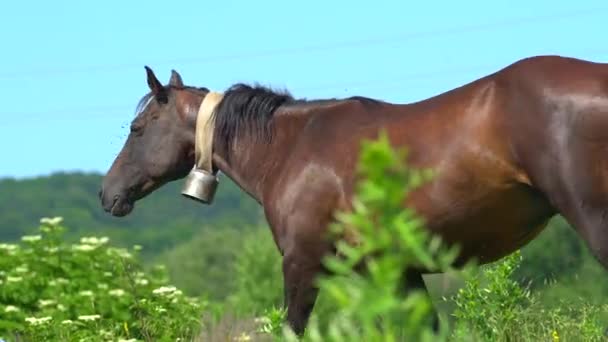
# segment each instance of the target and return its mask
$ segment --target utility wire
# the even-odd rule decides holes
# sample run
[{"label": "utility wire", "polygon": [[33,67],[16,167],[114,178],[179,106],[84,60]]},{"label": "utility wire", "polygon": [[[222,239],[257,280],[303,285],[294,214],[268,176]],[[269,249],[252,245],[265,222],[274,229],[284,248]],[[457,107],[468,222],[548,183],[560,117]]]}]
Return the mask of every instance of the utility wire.
[{"label": "utility wire", "polygon": [[[604,15],[608,11],[608,7],[593,8],[563,13],[556,13],[547,15],[512,18],[493,23],[471,25],[404,34],[398,36],[373,38],[338,42],[300,47],[294,47],[247,52],[238,54],[221,55],[201,57],[183,58],[147,63],[150,64],[177,65],[219,63],[255,58],[261,58],[294,54],[303,54],[321,52],[356,47],[391,44],[408,41],[415,39],[428,38],[447,35],[462,34],[523,25],[542,24],[546,22],[600,14]],[[0,73],[0,80],[16,79],[30,77],[49,77],[76,73],[109,72],[141,67],[141,64],[129,63],[130,64],[98,65],[93,65],[80,68],[69,68],[43,69]]]},{"label": "utility wire", "polygon": [[[339,83],[300,87],[293,87],[297,92],[314,91],[326,91],[332,89],[365,88],[376,88],[391,89],[399,87],[404,87],[408,84],[398,83],[419,80],[423,80],[445,76],[463,75],[468,73],[498,68],[494,65],[476,66],[461,67],[447,70],[439,70],[421,73],[408,74],[389,79],[375,80],[360,82]],[[111,113],[119,113],[121,116],[129,113],[134,113],[135,105],[128,105],[113,105],[95,106],[79,108],[71,108],[25,113],[0,113],[0,117],[4,117],[8,118],[12,116],[19,119],[19,121],[27,121],[39,119],[49,119],[55,121],[67,121],[88,120],[94,117],[106,117]],[[590,50],[586,52],[598,55],[608,56],[608,50]],[[74,114],[69,116],[60,116],[58,115],[68,113]],[[0,124],[0,126],[9,126]]]}]

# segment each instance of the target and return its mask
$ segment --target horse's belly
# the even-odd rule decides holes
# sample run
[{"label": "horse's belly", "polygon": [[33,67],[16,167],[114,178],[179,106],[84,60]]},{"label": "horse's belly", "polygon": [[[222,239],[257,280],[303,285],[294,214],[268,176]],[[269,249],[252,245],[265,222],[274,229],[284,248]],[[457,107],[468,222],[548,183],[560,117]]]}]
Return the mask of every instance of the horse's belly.
[{"label": "horse's belly", "polygon": [[514,184],[498,189],[479,188],[463,193],[457,194],[446,192],[433,196],[427,193],[426,200],[419,202],[422,214],[425,218],[429,229],[443,237],[448,243],[460,245],[462,261],[474,258],[483,263],[491,262],[501,258],[522,247],[540,233],[552,215],[552,210],[542,196],[522,184]]},{"label": "horse's belly", "polygon": [[[484,232],[477,232],[477,235],[470,234],[476,232],[470,232],[469,235],[449,239],[450,241],[458,243],[462,249],[460,260],[464,261],[473,258],[482,263],[487,263],[495,261],[510,254],[526,245],[530,241],[536,237],[544,228],[548,221],[545,221],[537,224],[522,223],[502,224],[497,224],[490,228],[494,228]],[[458,227],[471,227],[474,222],[470,225],[462,224]]]}]

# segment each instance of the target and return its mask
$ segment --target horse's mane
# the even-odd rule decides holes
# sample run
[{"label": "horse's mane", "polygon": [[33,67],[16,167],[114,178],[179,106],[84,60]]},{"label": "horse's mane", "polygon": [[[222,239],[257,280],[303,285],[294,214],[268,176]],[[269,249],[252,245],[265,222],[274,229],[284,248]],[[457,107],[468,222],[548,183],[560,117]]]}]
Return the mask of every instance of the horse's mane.
[{"label": "horse's mane", "polygon": [[297,101],[286,91],[274,91],[267,87],[256,84],[252,86],[241,83],[232,86],[224,92],[223,98],[214,110],[215,128],[214,136],[230,144],[241,134],[246,133],[257,139],[272,139],[272,122],[275,111],[282,105]]},{"label": "horse's mane", "polygon": [[[295,99],[287,90],[277,91],[258,84],[252,85],[237,83],[226,90],[221,101],[214,110],[215,128],[214,135],[229,146],[242,134],[246,134],[255,139],[270,141],[273,136],[273,120],[276,110],[282,106],[302,105],[306,106],[320,104],[332,103],[340,100],[335,98],[310,100],[304,99]],[[358,100],[365,105],[375,105],[381,103],[381,101],[360,96],[353,96],[346,100]]]}]

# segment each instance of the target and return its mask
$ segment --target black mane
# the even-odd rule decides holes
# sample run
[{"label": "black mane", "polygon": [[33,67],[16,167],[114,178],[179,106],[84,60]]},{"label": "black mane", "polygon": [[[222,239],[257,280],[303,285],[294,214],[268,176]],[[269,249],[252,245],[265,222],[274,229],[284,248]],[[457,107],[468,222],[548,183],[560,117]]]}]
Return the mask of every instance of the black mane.
[{"label": "black mane", "polygon": [[[230,153],[230,147],[240,135],[246,134],[255,139],[270,141],[273,135],[273,122],[274,114],[279,107],[286,105],[309,105],[328,103],[342,100],[334,99],[314,100],[296,99],[287,91],[274,91],[269,88],[257,84],[252,86],[241,83],[237,83],[226,90],[222,99],[214,110],[215,128],[214,133],[215,137],[224,143],[228,154]],[[360,96],[353,96],[346,100],[356,100],[367,106],[374,106],[383,102]]]},{"label": "black mane", "polygon": [[218,138],[230,145],[240,134],[247,133],[251,135],[255,138],[268,139],[272,137],[271,131],[272,121],[274,113],[281,105],[295,101],[293,97],[286,91],[280,92],[274,91],[266,87],[259,85],[252,86],[240,83],[230,87],[224,94],[222,99],[214,111],[215,125],[215,130],[214,134]]}]

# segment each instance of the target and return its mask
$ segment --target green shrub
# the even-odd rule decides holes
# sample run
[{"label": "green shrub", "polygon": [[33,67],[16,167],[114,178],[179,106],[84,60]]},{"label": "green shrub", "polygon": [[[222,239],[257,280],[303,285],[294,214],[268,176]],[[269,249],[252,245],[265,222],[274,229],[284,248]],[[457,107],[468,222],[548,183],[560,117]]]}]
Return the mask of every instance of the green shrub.
[{"label": "green shrub", "polygon": [[454,314],[460,324],[460,329],[465,329],[465,332],[457,332],[457,335],[466,335],[473,329],[484,338],[493,340],[499,336],[504,335],[509,336],[519,329],[520,318],[522,307],[530,301],[530,292],[526,291],[516,280],[511,278],[521,261],[521,255],[519,251],[491,266],[486,268],[483,273],[468,280],[464,288],[459,291],[455,299],[457,308]]},{"label": "green shrub", "polygon": [[235,260],[233,278],[234,276],[234,292],[228,297],[228,302],[237,315],[261,315],[270,307],[281,307],[283,303],[283,281],[281,256],[272,238],[270,230],[264,226],[247,232]]},{"label": "green shrub", "polygon": [[456,325],[453,335],[455,341],[604,341],[602,319],[608,312],[608,305],[600,305],[587,301],[581,301],[575,304],[571,302],[563,301],[551,308],[546,308],[539,299],[541,292],[530,292],[517,281],[514,276],[523,259],[519,251],[500,261],[482,268],[482,272],[473,275],[453,299],[457,308],[454,313]]},{"label": "green shrub", "polygon": [[180,287],[186,294],[194,296],[205,296],[211,301],[224,301],[229,295],[235,291],[235,284],[237,280],[235,276],[235,265],[236,259],[241,250],[244,231],[228,227],[204,227],[191,240],[176,247],[159,257],[159,261],[167,266],[171,282]]},{"label": "green shrub", "polygon": [[78,244],[68,244],[63,241],[64,228],[61,224],[62,218],[43,218],[41,222],[39,235],[23,236],[20,244],[0,244],[0,330],[0,336],[12,339],[18,337],[30,341],[91,339],[96,340],[138,340],[155,341],[189,339],[196,335],[200,327],[200,316],[205,307],[204,302],[184,296],[181,291],[167,283],[167,276],[163,267],[156,267],[148,273],[144,273],[138,260],[139,247],[135,246],[132,250],[113,248],[106,237],[83,237]]}]

